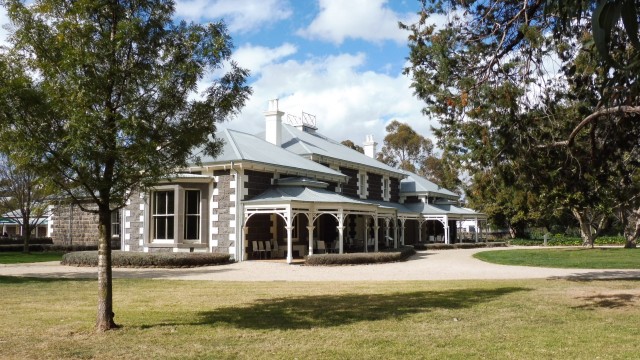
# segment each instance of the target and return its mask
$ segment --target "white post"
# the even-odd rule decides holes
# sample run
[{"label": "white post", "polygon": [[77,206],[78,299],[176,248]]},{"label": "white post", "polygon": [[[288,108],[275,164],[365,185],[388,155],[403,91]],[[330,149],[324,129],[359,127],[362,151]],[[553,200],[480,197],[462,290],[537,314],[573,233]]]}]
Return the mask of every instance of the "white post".
[{"label": "white post", "polygon": [[345,230],[344,222],[345,218],[342,209],[341,209],[338,214],[338,222],[339,242],[339,254],[343,254],[344,252],[344,228]]},{"label": "white post", "polygon": [[390,220],[389,218],[385,218],[385,242],[387,249],[389,246],[389,226]]},{"label": "white post", "polygon": [[377,213],[376,216],[374,218],[374,252],[378,252],[378,242],[379,238],[378,233],[379,229]]},{"label": "white post", "polygon": [[449,230],[448,217],[446,216],[444,216],[444,220],[443,222],[444,228],[445,244],[450,244],[450,235]]},{"label": "white post", "polygon": [[307,226],[308,231],[309,247],[309,255],[313,255],[313,245],[314,241],[313,236],[314,226]]},{"label": "white post", "polygon": [[473,219],[475,220],[475,241],[477,244],[478,240],[479,227],[478,224],[479,226],[478,220],[477,218]]},{"label": "white post", "polygon": [[292,244],[292,232],[294,228],[293,226],[286,226],[287,234],[287,263],[290,264],[293,262],[292,251],[293,251]]}]

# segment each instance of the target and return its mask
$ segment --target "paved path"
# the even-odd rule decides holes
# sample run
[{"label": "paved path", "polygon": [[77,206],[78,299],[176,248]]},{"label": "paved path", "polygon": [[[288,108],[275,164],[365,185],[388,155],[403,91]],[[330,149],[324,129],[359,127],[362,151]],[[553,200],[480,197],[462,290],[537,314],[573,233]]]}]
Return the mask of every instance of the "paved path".
[{"label": "paved path", "polygon": [[[278,261],[247,261],[229,265],[181,269],[127,269],[113,268],[114,278],[138,278],[192,280],[237,281],[372,281],[427,280],[490,279],[509,279],[564,278],[579,280],[596,279],[640,279],[640,270],[598,270],[564,269],[498,265],[484,262],[471,257],[475,252],[491,250],[507,250],[509,249],[483,249],[437,250],[420,251],[406,262],[370,265],[322,267],[291,265]],[[8,265],[0,265],[0,275],[58,278],[97,278],[97,269],[93,268],[62,266],[57,262]]]}]

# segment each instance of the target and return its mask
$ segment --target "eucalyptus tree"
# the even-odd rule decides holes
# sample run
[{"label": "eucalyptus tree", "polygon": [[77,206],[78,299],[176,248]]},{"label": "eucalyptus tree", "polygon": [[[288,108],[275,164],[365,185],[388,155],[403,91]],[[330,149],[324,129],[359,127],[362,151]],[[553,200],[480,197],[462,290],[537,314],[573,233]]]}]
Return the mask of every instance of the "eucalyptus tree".
[{"label": "eucalyptus tree", "polygon": [[341,144],[350,148],[361,153],[364,153],[364,148],[361,146],[356,144],[351,140],[345,140],[341,142]]},{"label": "eucalyptus tree", "polygon": [[[0,58],[0,119],[3,129],[1,141],[8,144],[21,163],[31,163],[83,210],[98,214],[99,246],[97,331],[103,331],[117,327],[113,313],[110,232],[111,211],[124,206],[130,195],[172,175],[179,168],[185,166],[194,147],[203,146],[208,154],[213,155],[220,149],[220,141],[215,138],[216,123],[235,115],[244,104],[251,91],[245,84],[248,72],[229,61],[233,45],[223,22],[200,24],[173,21],[175,6],[172,0],[109,0],[81,1],[59,0],[2,0],[11,23],[9,45]],[[92,206],[80,201],[90,199]],[[205,88],[198,87],[203,84],[211,84]]]},{"label": "eucalyptus tree", "polygon": [[433,150],[433,145],[431,141],[419,134],[407,124],[394,120],[385,127],[387,134],[384,139],[384,144],[377,156],[378,160],[391,166],[398,167],[404,170],[415,172],[426,157],[432,154]]}]

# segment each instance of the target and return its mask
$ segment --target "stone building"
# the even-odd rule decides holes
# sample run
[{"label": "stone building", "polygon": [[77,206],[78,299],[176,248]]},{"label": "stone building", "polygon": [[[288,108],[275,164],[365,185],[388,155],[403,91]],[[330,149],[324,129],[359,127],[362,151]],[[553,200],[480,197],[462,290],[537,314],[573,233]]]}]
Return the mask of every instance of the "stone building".
[{"label": "stone building", "polygon": [[[168,181],[158,184],[147,193],[132,194],[126,207],[117,215],[121,246],[124,251],[216,252],[227,253],[239,261],[266,257],[293,259],[318,252],[377,251],[383,248],[428,241],[449,243],[458,241],[456,222],[464,220],[483,221],[487,216],[458,206],[458,195],[414,174],[390,167],[375,159],[377,145],[369,135],[364,144],[365,154],[360,153],[324,136],[318,132],[312,118],[283,120],[284,113],[278,109],[277,100],[272,100],[265,114],[265,131],[259,135],[227,129],[216,134],[224,143],[221,153],[214,158],[202,155],[199,163],[182,170]],[[52,219],[54,233],[74,230],[64,228],[64,216]]]}]

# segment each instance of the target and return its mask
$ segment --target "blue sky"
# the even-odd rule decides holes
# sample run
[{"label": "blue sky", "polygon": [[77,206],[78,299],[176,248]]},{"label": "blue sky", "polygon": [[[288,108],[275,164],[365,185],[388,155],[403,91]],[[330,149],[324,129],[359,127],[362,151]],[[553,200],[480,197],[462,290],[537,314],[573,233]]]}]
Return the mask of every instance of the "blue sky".
[{"label": "blue sky", "polygon": [[[280,110],[298,116],[304,111],[316,116],[318,131],[338,141],[349,139],[360,145],[370,133],[381,146],[386,124],[395,119],[407,123],[424,136],[431,137],[430,126],[435,124],[420,113],[422,103],[412,95],[410,78],[402,74],[408,52],[407,33],[398,29],[397,21],[410,22],[416,18],[420,5],[419,0],[188,0],[176,2],[176,18],[197,22],[208,22],[224,19],[235,45],[234,60],[251,71],[250,83],[254,92],[241,114],[223,126],[252,133],[264,130],[263,113],[266,109],[268,100],[278,98]],[[0,23],[7,23],[6,14],[3,8],[0,12]],[[6,36],[2,29],[0,38]]]}]

